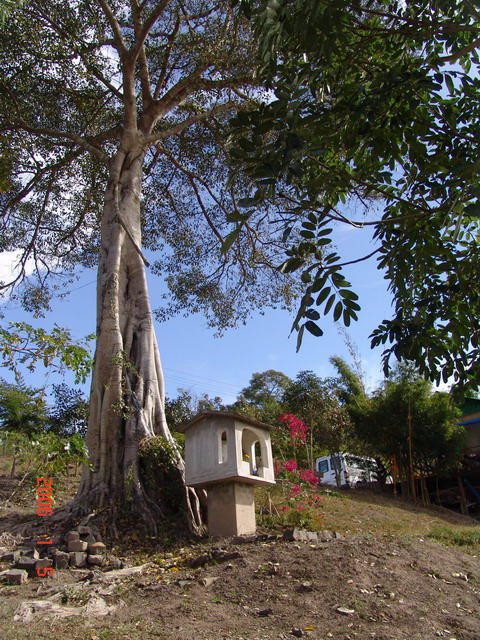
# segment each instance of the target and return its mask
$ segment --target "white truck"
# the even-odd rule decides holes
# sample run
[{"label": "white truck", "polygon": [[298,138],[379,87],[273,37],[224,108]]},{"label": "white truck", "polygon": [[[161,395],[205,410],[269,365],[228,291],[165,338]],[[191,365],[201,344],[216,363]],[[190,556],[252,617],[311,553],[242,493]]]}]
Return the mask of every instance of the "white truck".
[{"label": "white truck", "polygon": [[377,464],[373,459],[363,457],[341,452],[321,457],[316,460],[315,466],[316,474],[319,479],[319,484],[340,487],[357,487],[366,483],[376,481],[381,474]]}]

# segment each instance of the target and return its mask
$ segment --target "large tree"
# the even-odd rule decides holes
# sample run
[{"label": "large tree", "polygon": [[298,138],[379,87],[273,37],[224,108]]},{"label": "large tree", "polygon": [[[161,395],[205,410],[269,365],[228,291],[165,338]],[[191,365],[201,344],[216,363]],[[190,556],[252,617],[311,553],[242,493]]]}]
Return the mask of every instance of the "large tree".
[{"label": "large tree", "polygon": [[[17,285],[16,295],[27,308],[39,314],[47,304],[52,280],[81,266],[98,264],[97,311],[97,343],[91,393],[87,441],[93,468],[85,470],[74,508],[79,513],[107,506],[113,516],[125,506],[140,514],[152,528],[168,511],[168,504],[157,504],[144,490],[138,456],[140,440],[158,435],[171,454],[167,481],[181,484],[183,465],[165,420],[163,378],[147,287],[145,250],[161,249],[151,269],[165,279],[171,294],[158,313],[162,317],[177,311],[205,311],[212,326],[228,327],[245,318],[257,304],[291,303],[295,296],[294,282],[275,270],[282,247],[281,233],[265,207],[249,219],[247,234],[239,238],[236,223],[244,218],[237,208],[237,199],[247,192],[241,177],[233,187],[225,188],[226,122],[240,105],[247,109],[260,97],[251,62],[256,53],[248,25],[222,0],[74,0],[29,0],[10,13],[0,37],[1,249],[18,253],[16,276],[1,286],[6,291]],[[199,504],[194,492],[185,492],[185,503],[192,527],[202,526]],[[33,274],[28,276],[27,264],[33,264]]]},{"label": "large tree", "polygon": [[[478,384],[480,347],[477,319],[480,311],[478,220],[480,185],[478,142],[480,115],[480,12],[475,2],[460,0],[423,0],[419,2],[330,0],[243,0],[239,3],[254,22],[261,44],[259,76],[269,83],[274,95],[258,109],[236,117],[237,145],[231,157],[258,181],[250,206],[272,200],[283,202],[286,237],[300,224],[302,241],[293,240],[283,268],[286,272],[301,271],[306,290],[294,326],[301,340],[304,329],[321,336],[320,316],[330,314],[347,325],[356,318],[360,307],[346,275],[351,264],[377,255],[379,267],[384,269],[395,303],[393,318],[385,320],[372,335],[372,345],[390,344],[383,353],[386,372],[391,357],[414,360],[421,372],[436,381],[453,377],[460,384]],[[358,255],[354,261],[346,260],[342,247],[335,248],[332,228],[345,224],[353,229],[370,227],[379,244],[369,256]]]}]

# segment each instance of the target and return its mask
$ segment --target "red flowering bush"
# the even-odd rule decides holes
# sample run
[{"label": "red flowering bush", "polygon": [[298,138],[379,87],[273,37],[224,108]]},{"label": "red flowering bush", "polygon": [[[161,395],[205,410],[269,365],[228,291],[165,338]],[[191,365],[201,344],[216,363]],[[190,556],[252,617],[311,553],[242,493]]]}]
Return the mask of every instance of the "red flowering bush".
[{"label": "red flowering bush", "polygon": [[309,427],[299,418],[292,414],[284,414],[279,417],[279,421],[284,422],[287,424],[290,430],[290,436],[291,442],[293,446],[300,446],[306,442],[306,437]]},{"label": "red flowering bush", "polygon": [[287,527],[300,527],[312,531],[318,531],[323,529],[323,514],[318,510],[323,507],[320,496],[316,494],[311,486],[307,487],[298,485],[294,485],[289,492],[287,496],[287,502],[280,507],[280,524]]},{"label": "red flowering bush", "polygon": [[297,470],[298,466],[297,462],[294,460],[286,460],[283,465],[283,469],[288,472],[293,472]]},{"label": "red flowering bush", "polygon": [[301,481],[308,483],[314,486],[318,485],[318,479],[313,471],[309,469],[302,469],[298,470],[298,475]]}]

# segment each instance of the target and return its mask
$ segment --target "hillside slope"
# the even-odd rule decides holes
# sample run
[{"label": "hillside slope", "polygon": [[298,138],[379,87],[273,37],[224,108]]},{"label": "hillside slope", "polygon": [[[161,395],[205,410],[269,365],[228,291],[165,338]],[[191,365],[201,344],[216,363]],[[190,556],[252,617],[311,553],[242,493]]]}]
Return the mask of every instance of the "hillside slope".
[{"label": "hillside slope", "polygon": [[[427,538],[428,531],[445,523],[452,527],[468,522],[455,514],[419,508],[369,492],[352,492],[324,497],[325,527],[340,532],[344,536],[321,543],[273,541],[236,544],[229,540],[203,541],[199,544],[162,550],[157,540],[130,541],[111,550],[112,563],[117,556],[126,565],[145,565],[140,573],[129,576],[90,570],[55,571],[51,580],[32,579],[19,587],[0,583],[0,640],[50,639],[63,640],[273,640],[303,637],[315,640],[370,640],[433,640],[437,638],[472,640],[480,639],[480,559],[466,554],[456,547],[446,547]],[[14,508],[0,523],[2,532],[15,521]],[[0,547],[12,547],[13,537],[6,531],[0,539]]]}]

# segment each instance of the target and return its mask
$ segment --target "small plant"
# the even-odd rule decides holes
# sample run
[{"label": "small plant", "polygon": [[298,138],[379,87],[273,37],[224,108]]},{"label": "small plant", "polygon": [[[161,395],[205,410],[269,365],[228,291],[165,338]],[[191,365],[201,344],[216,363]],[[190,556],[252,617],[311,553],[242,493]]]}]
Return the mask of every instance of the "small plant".
[{"label": "small plant", "polygon": [[68,475],[69,465],[74,464],[76,468],[81,464],[89,465],[88,452],[85,442],[78,433],[67,438],[63,438],[51,432],[42,432],[29,435],[19,432],[4,432],[0,434],[0,445],[3,455],[13,456],[12,466],[10,475],[14,476],[18,467],[22,469],[23,473],[34,477],[40,470],[46,475]]},{"label": "small plant", "polygon": [[322,507],[320,495],[309,486],[293,485],[290,490],[285,504],[281,506],[279,510],[280,516],[280,524],[289,527],[300,527],[312,531],[318,531],[324,528],[323,515],[320,511]]},{"label": "small plant", "polygon": [[131,465],[129,468],[124,482],[125,494],[128,498],[132,498],[133,496],[133,488],[135,479],[134,474],[133,468]]},{"label": "small plant", "polygon": [[330,497],[336,497],[341,498],[343,497],[338,491],[327,488],[324,488],[323,491],[324,494]]},{"label": "small plant", "polygon": [[164,508],[168,507],[172,514],[183,514],[184,489],[177,463],[180,454],[176,442],[168,440],[161,436],[150,437],[140,441],[139,450],[140,476],[149,497]]}]

